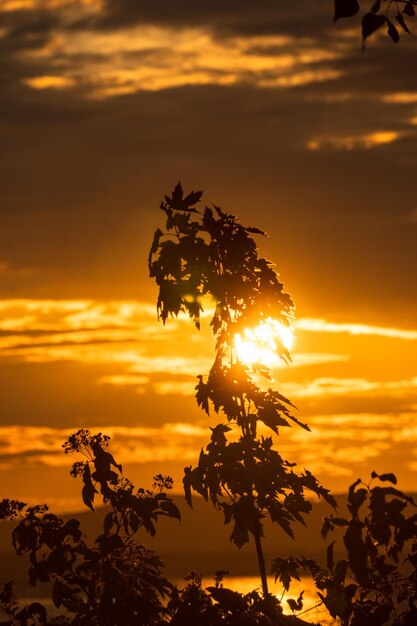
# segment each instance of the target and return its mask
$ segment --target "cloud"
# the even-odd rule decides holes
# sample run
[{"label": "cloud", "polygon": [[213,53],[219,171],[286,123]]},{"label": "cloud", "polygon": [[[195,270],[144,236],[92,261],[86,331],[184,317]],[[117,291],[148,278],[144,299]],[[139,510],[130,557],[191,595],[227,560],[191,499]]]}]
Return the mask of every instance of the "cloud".
[{"label": "cloud", "polygon": [[317,136],[310,139],[307,143],[307,148],[312,151],[321,150],[366,150],[394,142],[401,138],[401,134],[397,132],[387,130],[383,131],[382,130],[362,135],[342,136]]},{"label": "cloud", "polygon": [[[333,80],[341,76],[341,71],[332,68],[332,62],[341,54],[336,50],[323,49],[310,39],[290,36],[272,35],[262,37],[249,35],[218,40],[205,27],[180,29],[142,24],[129,28],[129,32],[109,30],[100,32],[82,31],[61,32],[59,38],[45,45],[45,50],[39,60],[39,75],[33,75],[36,70],[36,64],[31,64],[31,76],[23,79],[24,84],[35,89],[68,89],[72,87],[90,97],[103,98],[143,91],[152,91],[188,85],[226,85],[247,84],[263,88],[291,88],[310,83]],[[48,64],[54,73],[44,74]],[[85,64],[80,63],[80,53],[85,58]]]},{"label": "cloud", "polygon": [[[112,437],[112,451],[117,460],[123,464],[128,463],[138,463],[143,464],[152,461],[170,461],[180,459],[185,462],[195,458],[196,452],[204,441],[208,438],[209,429],[192,424],[178,422],[174,424],[165,424],[158,428],[146,427],[133,427],[113,426],[95,427],[91,432],[104,432]],[[69,457],[63,453],[62,444],[74,430],[39,427],[11,426],[9,427],[0,427],[0,465],[2,469],[12,466],[21,465],[35,465],[39,464],[54,466],[66,466],[70,468],[76,457]]]},{"label": "cloud", "polygon": [[286,383],[286,388],[288,395],[296,397],[335,396],[341,395],[343,396],[361,394],[372,396],[379,394],[386,396],[415,398],[417,390],[417,377],[406,380],[386,381],[371,381],[364,378],[336,378],[329,377],[325,378],[317,378],[304,383]]},{"label": "cloud", "polygon": [[24,79],[23,82],[30,87],[37,90],[50,89],[69,89],[75,85],[75,81],[69,77],[59,76],[36,76],[38,77],[28,78]]},{"label": "cloud", "polygon": [[404,92],[388,93],[383,96],[383,101],[389,103],[400,104],[413,104],[417,103],[417,92],[414,91],[410,92]]},{"label": "cloud", "polygon": [[296,329],[309,332],[330,333],[346,333],[357,336],[359,335],[372,336],[400,339],[413,341],[417,339],[417,330],[407,330],[392,328],[386,328],[364,324],[350,323],[334,323],[321,319],[312,319],[305,318],[296,320],[295,325]]},{"label": "cloud", "polygon": [[[21,81],[33,89],[73,89],[76,94],[98,98],[113,97],[145,90],[158,90],[188,85],[252,85],[259,88],[290,89],[304,85],[332,81],[344,75],[343,60],[350,57],[356,41],[349,29],[334,30],[330,24],[328,9],[323,2],[313,7],[307,2],[300,2],[290,8],[283,4],[263,0],[259,3],[231,1],[227,7],[217,1],[206,6],[186,1],[175,3],[175,9],[171,2],[136,2],[132,0],[109,0],[102,3],[54,2],[21,6],[20,10],[5,11],[3,18],[5,36],[0,41],[14,60]],[[31,52],[35,45],[37,50],[36,59]]]},{"label": "cloud", "polygon": [[[34,300],[3,300],[0,304],[0,343],[3,361],[49,364],[60,362],[79,363],[91,368],[106,367],[107,372],[96,377],[99,385],[133,389],[138,393],[152,393],[162,395],[194,395],[196,373],[209,373],[213,357],[213,341],[207,323],[201,332],[196,332],[185,315],[173,320],[162,330],[156,319],[155,308],[145,303],[130,301],[99,302],[91,300],[42,301]],[[290,396],[305,398],[325,397],[361,394],[371,396],[379,395],[404,397],[413,396],[416,384],[414,378],[404,378],[397,380],[371,380],[352,375],[357,368],[353,357],[348,351],[353,349],[345,342],[342,346],[345,353],[327,350],[317,351],[318,344],[306,351],[294,351],[291,368],[280,363],[272,372],[279,381],[284,375],[286,392]],[[296,330],[315,334],[350,335],[365,338],[374,336],[386,340],[412,341],[417,339],[417,331],[349,323],[334,323],[321,319],[303,318],[295,323]],[[330,364],[343,366],[340,377],[317,376],[318,368]],[[301,374],[305,367],[309,374]]]},{"label": "cloud", "polygon": [[[141,374],[161,372],[175,372],[177,376],[185,374],[192,377],[192,382],[180,380],[167,383],[158,383],[154,390],[160,393],[189,393],[194,395],[194,376],[197,371],[208,372],[212,359],[212,339],[208,328],[202,333],[197,333],[184,315],[170,321],[161,333],[154,308],[146,303],[129,301],[97,302],[89,300],[81,301],[3,300],[0,304],[0,344],[3,356],[26,361],[44,363],[59,361],[76,361],[87,364],[116,364],[129,370],[130,374],[107,376],[100,379],[101,383],[117,385],[131,385],[133,381],[139,382],[138,386],[142,386]],[[309,366],[321,363],[343,362],[349,359],[347,355],[311,352],[294,354],[293,367]],[[185,335],[190,348],[184,352],[179,346]],[[202,316],[209,316],[208,310]],[[200,355],[196,355],[197,345]]]},{"label": "cloud", "polygon": [[330,21],[326,19],[328,8],[324,3],[317,3],[313,6],[305,0],[303,0],[290,8],[285,4],[271,2],[270,0],[261,0],[256,5],[248,0],[230,0],[226,6],[219,0],[215,0],[209,4],[195,3],[190,0],[179,0],[175,5],[166,0],[162,0],[156,4],[150,0],[146,0],[138,3],[133,0],[105,0],[102,5],[102,11],[95,16],[86,16],[84,20],[75,21],[73,28],[100,29],[104,30],[130,28],[139,23],[178,27],[207,27],[221,36],[227,36],[239,34],[251,35],[285,33],[292,30],[300,34],[311,31],[313,26],[323,31]]},{"label": "cloud", "polygon": [[[312,432],[306,432],[299,428],[283,429],[276,442],[282,456],[296,461],[300,470],[307,467],[316,474],[332,476],[333,481],[345,480],[365,471],[369,474],[369,461],[377,468],[383,467],[387,470],[388,457],[393,459],[402,448],[403,470],[409,470],[413,460],[413,449],[417,455],[417,431],[414,424],[414,414],[409,412],[400,414],[340,414],[324,416],[317,414],[308,419]],[[208,443],[210,435],[208,425],[183,422],[144,427],[128,427],[107,424],[93,428],[94,432],[104,432],[112,437],[111,450],[118,462],[128,466],[128,476],[133,467],[159,463],[163,472],[164,464],[177,463],[195,465],[200,448]],[[64,455],[60,446],[73,430],[52,427],[4,426],[0,428],[0,459],[2,472],[11,468],[40,467],[69,468],[76,457]],[[271,435],[266,427],[260,426],[260,434]]]}]

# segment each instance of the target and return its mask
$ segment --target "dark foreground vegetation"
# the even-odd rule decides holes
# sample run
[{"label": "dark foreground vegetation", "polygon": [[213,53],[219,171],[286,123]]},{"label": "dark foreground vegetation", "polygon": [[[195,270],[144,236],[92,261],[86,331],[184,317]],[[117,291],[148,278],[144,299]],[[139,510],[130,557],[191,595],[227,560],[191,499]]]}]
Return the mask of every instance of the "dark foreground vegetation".
[{"label": "dark foreground vegetation", "polygon": [[[166,220],[164,230],[156,230],[149,257],[150,274],[158,284],[158,317],[164,322],[183,311],[199,327],[203,301],[209,300],[213,309],[211,325],[215,343],[215,359],[208,376],[199,375],[195,396],[199,407],[217,417],[208,444],[200,453],[195,467],[185,467],[184,490],[187,503],[192,507],[193,493],[201,496],[219,511],[219,523],[231,524],[231,541],[239,548],[252,541],[256,550],[261,590],[244,595],[225,587],[223,571],[216,572],[214,584],[203,589],[201,574],[191,573],[180,590],[164,576],[164,566],[157,554],[143,546],[144,533],[154,536],[160,517],[173,518],[173,542],[180,511],[168,495],[173,479],[159,474],[150,489],[134,488],[108,449],[109,437],[80,429],[64,445],[65,453],[78,455],[70,474],[82,481],[82,501],[92,511],[99,497],[108,508],[100,535],[92,541],[84,535],[76,518],[65,522],[42,505],[29,507],[23,502],[6,499],[0,503],[0,519],[16,522],[11,539],[17,553],[29,559],[28,577],[31,585],[47,584],[60,616],[49,617],[43,604],[18,601],[11,582],[6,582],[0,597],[4,625],[145,626],[266,626],[304,623],[308,616],[303,610],[303,595],[287,601],[286,616],[281,603],[269,590],[263,547],[264,521],[268,518],[290,537],[296,524],[308,524],[312,495],[328,502],[330,514],[323,521],[323,537],[335,532],[346,556],[335,560],[335,540],[330,543],[321,565],[307,555],[292,557],[277,556],[271,563],[271,572],[287,591],[292,581],[304,573],[313,576],[319,602],[344,626],[417,625],[417,515],[414,500],[397,489],[394,474],[372,475],[369,485],[358,480],[350,487],[347,499],[348,517],[342,518],[330,513],[337,502],[309,470],[298,471],[293,462],[283,459],[276,448],[281,429],[293,426],[310,430],[301,422],[291,401],[268,385],[271,373],[264,363],[247,364],[239,359],[235,349],[235,335],[272,319],[289,328],[294,307],[271,262],[259,256],[253,235],[264,235],[258,228],[248,228],[218,207],[200,209],[201,191],[185,195],[179,183],[160,205]],[[276,349],[282,360],[291,360],[286,346],[276,338]]]}]

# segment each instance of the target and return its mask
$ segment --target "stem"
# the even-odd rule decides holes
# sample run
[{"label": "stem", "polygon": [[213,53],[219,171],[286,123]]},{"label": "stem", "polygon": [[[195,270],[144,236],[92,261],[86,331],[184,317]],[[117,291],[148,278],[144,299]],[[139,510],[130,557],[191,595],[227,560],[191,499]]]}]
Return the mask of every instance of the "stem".
[{"label": "stem", "polygon": [[260,529],[258,529],[254,532],[254,536],[259,568],[262,586],[262,592],[265,599],[268,597],[269,593],[267,579],[265,564],[265,560],[263,552],[260,533]]}]

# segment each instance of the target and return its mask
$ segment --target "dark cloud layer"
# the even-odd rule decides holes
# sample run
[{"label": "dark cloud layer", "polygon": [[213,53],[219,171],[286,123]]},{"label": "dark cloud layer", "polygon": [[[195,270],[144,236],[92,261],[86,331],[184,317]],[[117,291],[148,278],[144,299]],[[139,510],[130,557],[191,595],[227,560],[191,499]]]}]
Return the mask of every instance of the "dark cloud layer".
[{"label": "dark cloud layer", "polygon": [[182,27],[209,27],[218,34],[227,35],[261,35],[294,32],[298,34],[311,34],[313,27],[322,32],[332,19],[331,6],[323,0],[312,3],[307,0],[295,3],[279,2],[275,0],[261,0],[257,3],[250,0],[229,0],[226,4],[220,0],[208,2],[194,2],[190,0],[178,0],[174,2],[163,0],[156,2],[149,0],[104,0],[103,10],[98,16],[74,21],[72,27],[76,29],[81,28],[114,29],[130,27],[136,24],[157,24],[177,28]]},{"label": "dark cloud layer", "polygon": [[[232,2],[226,3],[108,1],[101,12],[82,17],[67,8],[3,12],[3,79],[0,107],[0,262],[17,271],[0,275],[0,292],[3,297],[153,297],[154,292],[146,277],[146,253],[152,232],[160,218],[157,209],[160,197],[181,178],[185,187],[206,188],[206,201],[213,201],[242,216],[248,222],[256,221],[271,233],[271,242],[265,242],[265,252],[279,262],[285,282],[307,312],[319,307],[322,312],[371,315],[373,310],[392,320],[401,309],[404,326],[414,318],[416,295],[408,286],[414,282],[417,263],[415,241],[416,222],[411,220],[417,201],[413,180],[416,164],[416,128],[408,122],[415,114],[417,104],[388,102],[383,98],[393,92],[416,92],[415,41],[411,39],[396,47],[385,41],[372,41],[363,55],[357,38],[346,38],[339,26],[332,27],[330,3]],[[208,28],[217,37],[227,32],[248,41],[256,33],[257,51],[250,47],[241,53],[279,56],[280,48],[261,37],[272,34],[293,38],[289,51],[305,50],[300,31],[315,47],[336,55],[309,63],[308,71],[332,70],[338,74],[332,79],[292,87],[260,88],[255,80],[274,80],[276,70],[241,71],[240,83],[223,86],[212,84],[133,92],[127,95],[91,99],[83,80],[66,89],[33,90],[24,80],[39,76],[60,76],[69,66],[74,73],[90,65],[105,68],[114,61],[105,48],[88,51],[60,49],[48,55],[26,56],[24,48],[43,49],[46,43],[72,29],[72,33],[121,32],[136,25]],[[120,52],[123,62],[135,62],[140,67],[158,68],[170,48],[169,36],[164,47]],[[364,150],[365,138],[382,132],[397,135],[397,140]],[[309,141],[320,149],[308,150]]]}]

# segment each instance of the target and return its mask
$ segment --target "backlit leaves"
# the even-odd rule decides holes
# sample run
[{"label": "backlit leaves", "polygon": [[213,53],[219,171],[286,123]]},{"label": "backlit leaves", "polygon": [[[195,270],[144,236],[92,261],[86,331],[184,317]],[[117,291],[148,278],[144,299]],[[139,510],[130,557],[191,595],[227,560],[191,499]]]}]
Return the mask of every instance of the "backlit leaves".
[{"label": "backlit leaves", "polygon": [[361,22],[362,26],[362,36],[363,42],[371,35],[384,25],[386,21],[385,15],[378,14],[373,12],[369,12],[364,15]]},{"label": "backlit leaves", "polygon": [[[294,536],[292,527],[295,522],[305,523],[304,517],[312,508],[306,494],[311,491],[334,506],[335,500],[308,470],[296,474],[293,464],[283,459],[274,448],[272,437],[264,436],[265,429],[278,436],[281,428],[296,425],[309,431],[309,426],[294,416],[295,405],[277,390],[262,388],[255,379],[255,374],[270,377],[270,370],[261,363],[251,367],[239,359],[235,346],[235,336],[269,318],[284,325],[290,325],[294,303],[285,291],[272,262],[260,256],[253,235],[266,235],[259,228],[243,226],[236,217],[225,212],[218,206],[198,208],[194,205],[201,199],[201,192],[185,195],[179,183],[161,205],[166,217],[166,236],[156,231],[149,257],[149,271],[159,287],[157,308],[159,317],[165,322],[169,317],[187,312],[199,329],[202,297],[210,297],[215,308],[210,323],[214,337],[216,353],[209,375],[199,375],[196,387],[196,402],[205,412],[218,414],[223,421],[211,428],[211,440],[200,453],[197,465],[185,467],[183,482],[186,501],[191,507],[193,491],[223,512],[225,524],[232,525],[230,539],[239,549],[254,537],[258,552],[266,516],[290,536]],[[286,362],[290,361],[289,351],[282,346],[277,349],[277,355]],[[266,583],[263,579],[263,593],[266,594]],[[301,599],[294,606],[301,606]]]},{"label": "backlit leaves", "polygon": [[[343,543],[346,549],[347,558],[334,563],[333,552],[334,541],[329,545],[327,565],[331,573],[321,575],[316,581],[316,587],[326,591],[326,595],[319,594],[332,616],[343,620],[350,626],[357,624],[385,624],[395,615],[395,622],[404,626],[412,623],[416,616],[414,606],[417,596],[415,582],[417,578],[417,560],[412,557],[417,551],[417,517],[414,500],[395,487],[380,486],[387,482],[396,483],[396,477],[393,473],[380,474],[372,472],[370,486],[358,479],[350,488],[348,496],[348,507],[351,519],[325,517],[322,532],[324,536],[338,528],[343,529]],[[404,568],[407,561],[413,569]],[[380,480],[379,484],[372,483],[376,479]],[[346,585],[348,578],[353,582]]]},{"label": "backlit leaves", "polygon": [[155,233],[149,256],[149,272],[159,286],[158,313],[164,323],[169,316],[176,316],[181,312],[186,312],[198,325],[202,297],[209,294],[215,301],[216,311],[212,321],[213,330],[216,334],[223,324],[230,322],[230,310],[234,312],[235,321],[245,321],[249,309],[252,316],[269,315],[281,318],[284,322],[291,313],[293,304],[269,262],[259,257],[256,244],[251,234],[264,234],[260,229],[242,226],[235,217],[222,211],[219,207],[199,209],[195,206],[201,199],[202,192],[195,192],[185,195],[179,182],[171,195],[166,197],[160,208],[166,213],[166,237],[159,228]]},{"label": "backlit leaves", "polygon": [[274,558],[272,562],[271,572],[275,577],[275,581],[279,580],[283,586],[286,591],[288,591],[290,586],[291,581],[293,578],[300,581],[300,565],[298,561],[292,557],[286,557],[284,558]]},{"label": "backlit leaves", "polygon": [[50,583],[53,604],[58,608],[63,607],[69,616],[48,620],[46,608],[40,603],[25,604],[17,601],[10,585],[6,585],[0,595],[0,607],[9,617],[8,626],[51,626],[55,624],[82,626],[134,624],[145,626],[160,626],[165,623],[166,609],[164,597],[172,591],[172,585],[160,574],[163,564],[155,554],[134,541],[134,535],[142,529],[155,536],[157,520],[162,516],[180,520],[179,510],[163,490],[172,488],[172,478],[159,474],[154,477],[153,487],[157,492],[136,488],[122,474],[122,468],[107,449],[110,438],[82,429],[70,436],[64,446],[65,452],[81,454],[87,460],[75,463],[71,475],[83,479],[82,498],[87,507],[94,511],[93,502],[98,493],[110,508],[103,519],[103,531],[90,546],[81,530],[79,520],[72,518],[66,521],[49,512],[46,506],[27,507],[25,503],[9,500],[0,501],[0,512],[3,519],[19,522],[12,531],[12,541],[17,554],[28,554],[30,565],[28,574],[30,584]]},{"label": "backlit leaves", "polygon": [[389,0],[334,0],[334,20],[353,17],[359,13],[361,8],[365,10],[361,19],[362,35],[363,42],[386,24],[388,35],[394,43],[398,42],[400,38],[399,32],[394,23],[395,20],[404,32],[408,34],[411,32],[406,20],[415,16],[414,0],[400,0],[396,3]]}]

